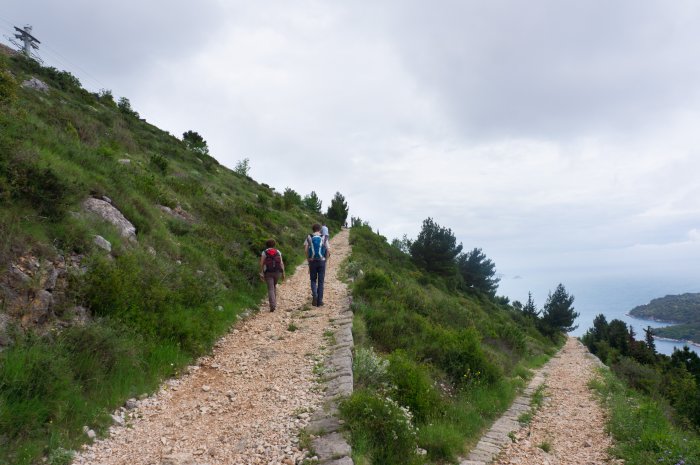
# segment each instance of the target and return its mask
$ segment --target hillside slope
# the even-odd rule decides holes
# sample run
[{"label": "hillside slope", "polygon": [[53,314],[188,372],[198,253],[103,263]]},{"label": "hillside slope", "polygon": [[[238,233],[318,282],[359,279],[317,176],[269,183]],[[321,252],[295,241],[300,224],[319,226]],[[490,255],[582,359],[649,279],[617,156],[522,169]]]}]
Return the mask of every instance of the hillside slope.
[{"label": "hillside slope", "polygon": [[[78,447],[85,439],[83,425],[97,425],[98,433],[113,421],[106,413],[129,397],[152,391],[163,377],[173,375],[192,358],[208,350],[215,339],[228,328],[242,309],[256,305],[264,291],[257,276],[257,258],[267,238],[275,237],[289,267],[301,261],[299,246],[310,224],[322,219],[320,212],[304,208],[297,194],[283,195],[221,165],[207,153],[206,144],[188,144],[142,120],[125,99],[115,104],[110,92],[88,93],[71,74],[40,66],[22,56],[0,56],[0,318],[0,463],[29,464],[47,455],[50,463],[61,463],[61,449]],[[120,227],[110,224],[96,210],[124,215]]]},{"label": "hillside slope", "polygon": [[[351,230],[352,254],[346,271],[352,281],[355,343],[354,375],[356,391],[340,408],[353,442],[355,463],[412,464],[454,461],[476,443],[482,431],[507,408],[530,376],[530,368],[543,364],[556,350],[557,344],[542,335],[536,328],[534,320],[485,294],[455,290],[450,280],[422,270],[413,264],[410,256],[357,220]],[[423,450],[427,457],[417,455],[416,450]]]}]

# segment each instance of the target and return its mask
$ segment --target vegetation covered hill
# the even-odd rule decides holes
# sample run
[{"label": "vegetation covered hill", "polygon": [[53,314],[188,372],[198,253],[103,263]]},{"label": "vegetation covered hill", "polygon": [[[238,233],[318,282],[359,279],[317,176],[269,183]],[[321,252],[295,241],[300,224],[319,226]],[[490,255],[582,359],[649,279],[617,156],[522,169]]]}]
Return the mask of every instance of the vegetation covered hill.
[{"label": "vegetation covered hill", "polygon": [[660,298],[654,299],[648,304],[638,306],[631,310],[630,314],[635,317],[640,318],[673,323],[700,323],[700,293],[686,293],[679,295],[670,295]]},{"label": "vegetation covered hill", "polygon": [[[485,283],[482,289],[466,286],[458,271],[458,253],[439,253],[442,263],[424,259],[439,247],[435,241],[423,241],[426,237],[449,236],[448,231],[427,220],[417,241],[423,242],[420,247],[398,241],[392,245],[358,220],[354,220],[351,231],[352,255],[347,268],[353,292],[355,350],[354,369],[356,391],[340,408],[352,437],[355,463],[396,464],[427,463],[415,451],[423,449],[431,463],[453,460],[475,443],[483,429],[509,406],[517,391],[529,377],[529,368],[542,364],[556,349],[562,333],[555,333],[551,339],[538,330],[537,316],[528,316],[502,298],[496,298],[493,283]],[[486,279],[492,275],[493,265],[479,276]],[[450,238],[444,242],[454,251],[457,246]]]},{"label": "vegetation covered hill", "polygon": [[[140,119],[126,98],[115,103],[110,92],[89,93],[69,73],[43,67],[18,55],[0,57],[0,463],[35,464],[44,456],[54,465],[66,460],[62,450],[76,447],[85,440],[84,424],[101,432],[112,422],[108,412],[128,398],[153,390],[162,378],[174,374],[197,355],[206,351],[243,309],[256,305],[264,291],[258,279],[257,257],[269,237],[276,238],[289,266],[301,261],[300,245],[311,223],[322,220],[320,200],[313,194],[303,198],[289,188],[282,194],[247,177],[247,159],[231,172],[209,155],[205,140],[192,130],[179,139]],[[87,199],[101,208],[116,208],[135,228],[135,234],[125,233],[84,207]],[[340,224],[330,222],[332,231]]]},{"label": "vegetation covered hill", "polygon": [[631,310],[630,314],[638,318],[674,323],[681,323],[666,327],[654,329],[654,334],[658,336],[673,339],[694,342],[700,344],[700,293],[687,293],[679,295],[670,295],[652,300],[649,304],[638,306]]}]

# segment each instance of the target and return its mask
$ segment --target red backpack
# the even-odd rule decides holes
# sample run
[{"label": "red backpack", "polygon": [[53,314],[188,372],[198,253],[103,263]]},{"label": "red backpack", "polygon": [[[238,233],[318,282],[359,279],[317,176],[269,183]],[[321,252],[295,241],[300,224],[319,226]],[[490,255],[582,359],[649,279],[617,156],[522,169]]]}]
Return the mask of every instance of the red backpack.
[{"label": "red backpack", "polygon": [[264,251],[265,255],[264,262],[266,272],[277,272],[282,271],[282,264],[281,255],[277,249],[273,248],[269,248]]}]

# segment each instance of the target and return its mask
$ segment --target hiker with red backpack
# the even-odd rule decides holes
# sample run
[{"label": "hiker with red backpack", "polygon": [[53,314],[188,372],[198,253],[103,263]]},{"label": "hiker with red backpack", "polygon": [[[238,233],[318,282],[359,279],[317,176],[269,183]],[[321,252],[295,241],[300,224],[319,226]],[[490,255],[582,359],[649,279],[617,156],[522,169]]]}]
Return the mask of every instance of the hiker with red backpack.
[{"label": "hiker with red backpack", "polygon": [[266,241],[266,249],[262,252],[260,260],[260,278],[267,283],[270,312],[274,312],[276,308],[276,286],[279,280],[285,278],[285,270],[281,252],[275,248],[276,242],[273,238]]},{"label": "hiker with red backpack", "polygon": [[326,265],[330,256],[328,237],[321,234],[321,224],[314,224],[312,227],[312,234],[307,237],[304,245],[308,263],[311,283],[312,301],[312,306],[323,306],[324,281]]}]

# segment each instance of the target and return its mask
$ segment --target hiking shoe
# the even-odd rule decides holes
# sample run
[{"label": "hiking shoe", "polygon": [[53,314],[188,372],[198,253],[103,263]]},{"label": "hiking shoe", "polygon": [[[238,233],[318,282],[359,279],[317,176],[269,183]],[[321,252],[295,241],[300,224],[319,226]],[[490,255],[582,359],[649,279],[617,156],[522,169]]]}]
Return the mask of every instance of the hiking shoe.
[{"label": "hiking shoe", "polygon": [[312,306],[318,306],[317,298],[315,297],[313,297],[312,300]]},{"label": "hiking shoe", "polygon": [[270,310],[270,312],[274,312],[276,309],[276,307],[271,307]]},{"label": "hiking shoe", "polygon": [[317,304],[318,307],[324,306],[324,303],[320,302],[318,303]]}]

